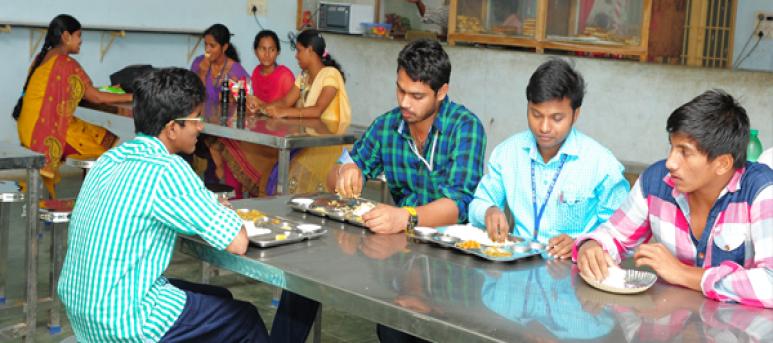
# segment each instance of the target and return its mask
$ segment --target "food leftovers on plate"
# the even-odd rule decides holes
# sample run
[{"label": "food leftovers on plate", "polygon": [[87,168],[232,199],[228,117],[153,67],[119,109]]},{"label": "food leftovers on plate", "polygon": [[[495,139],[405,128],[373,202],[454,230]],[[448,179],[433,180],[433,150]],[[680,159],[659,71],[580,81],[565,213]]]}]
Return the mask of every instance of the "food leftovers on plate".
[{"label": "food leftovers on plate", "polygon": [[492,246],[484,249],[483,252],[485,254],[492,257],[509,257],[513,254],[509,251],[500,247]]},{"label": "food leftovers on plate", "polygon": [[466,240],[455,244],[457,247],[463,249],[478,249],[481,247],[480,243],[474,240]]},{"label": "food leftovers on plate", "polygon": [[237,213],[241,219],[245,220],[254,221],[262,218],[266,215],[257,210],[253,209],[239,209],[238,208]]}]

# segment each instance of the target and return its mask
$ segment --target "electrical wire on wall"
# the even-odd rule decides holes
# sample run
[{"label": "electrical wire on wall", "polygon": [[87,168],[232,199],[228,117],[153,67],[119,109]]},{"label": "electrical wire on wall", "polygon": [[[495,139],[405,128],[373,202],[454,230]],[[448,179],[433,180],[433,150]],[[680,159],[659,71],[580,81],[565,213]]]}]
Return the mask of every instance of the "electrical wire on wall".
[{"label": "electrical wire on wall", "polygon": [[[733,64],[733,69],[737,69],[756,49],[759,45],[764,35],[762,31],[759,31],[762,21],[768,19],[760,15],[758,19],[757,23],[752,31],[743,47],[739,53],[737,61]],[[744,54],[744,52],[755,35],[756,33],[757,40],[750,50]]]}]

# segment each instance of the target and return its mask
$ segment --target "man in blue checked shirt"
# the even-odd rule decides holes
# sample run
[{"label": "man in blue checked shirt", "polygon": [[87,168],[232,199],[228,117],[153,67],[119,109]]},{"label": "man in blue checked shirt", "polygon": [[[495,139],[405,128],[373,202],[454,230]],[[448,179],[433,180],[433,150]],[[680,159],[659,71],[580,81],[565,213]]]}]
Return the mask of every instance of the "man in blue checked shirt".
[{"label": "man in blue checked shirt", "polygon": [[470,223],[478,227],[485,227],[492,240],[504,241],[510,231],[504,212],[505,204],[509,207],[516,222],[512,234],[546,243],[548,254],[558,258],[570,258],[574,237],[593,230],[608,219],[626,197],[629,186],[623,175],[623,167],[609,150],[574,128],[579,116],[585,89],[583,77],[564,60],[552,59],[538,67],[531,77],[526,90],[528,130],[514,135],[497,146],[491,154],[487,173],[479,184],[469,208]]},{"label": "man in blue checked shirt", "polygon": [[447,55],[437,41],[419,40],[408,44],[399,54],[396,88],[398,106],[377,118],[349,152],[345,152],[340,164],[331,171],[329,186],[335,185],[336,191],[344,196],[359,196],[365,179],[372,179],[383,173],[397,207],[381,204],[363,216],[364,224],[376,233],[396,233],[413,226],[439,226],[467,222],[467,206],[482,174],[486,139],[484,130],[477,116],[461,105],[450,101],[447,96],[451,69],[451,65]]},{"label": "man in blue checked shirt", "polygon": [[[365,178],[370,179],[384,173],[396,206],[381,204],[362,216],[366,226],[376,233],[396,233],[417,225],[438,226],[467,222],[467,205],[472,199],[473,192],[483,173],[483,159],[486,141],[484,129],[478,118],[463,106],[450,101],[447,96],[451,69],[450,59],[437,41],[417,40],[405,46],[398,56],[396,91],[398,106],[377,118],[353,147],[351,153],[346,151],[328,177],[328,186],[345,197],[360,196]],[[314,301],[290,292],[283,292],[279,307],[271,332],[272,340],[286,342],[305,342],[319,304]],[[378,324],[378,335],[381,341],[424,341]]]}]

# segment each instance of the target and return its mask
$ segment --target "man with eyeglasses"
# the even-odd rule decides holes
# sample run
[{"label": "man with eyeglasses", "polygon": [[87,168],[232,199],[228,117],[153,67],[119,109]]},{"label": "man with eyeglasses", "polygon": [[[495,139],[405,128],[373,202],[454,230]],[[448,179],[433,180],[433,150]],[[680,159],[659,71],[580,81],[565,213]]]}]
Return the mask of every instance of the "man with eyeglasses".
[{"label": "man with eyeglasses", "polygon": [[79,193],[69,226],[68,248],[58,288],[74,332],[80,342],[128,341],[267,342],[268,333],[255,307],[248,303],[235,300],[227,289],[165,278],[163,274],[170,262],[178,234],[197,235],[217,249],[224,249],[235,254],[244,254],[248,246],[248,239],[241,219],[206,188],[191,168],[177,153],[192,153],[203,127],[200,115],[206,91],[196,74],[184,69],[170,68],[150,72],[136,83],[133,110],[137,137],[103,154],[86,177]]}]

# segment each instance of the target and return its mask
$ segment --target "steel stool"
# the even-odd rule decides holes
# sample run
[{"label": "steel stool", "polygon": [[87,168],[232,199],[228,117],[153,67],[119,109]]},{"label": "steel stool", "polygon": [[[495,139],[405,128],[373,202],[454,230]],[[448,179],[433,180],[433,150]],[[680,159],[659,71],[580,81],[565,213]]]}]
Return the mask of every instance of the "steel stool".
[{"label": "steel stool", "polygon": [[24,202],[24,195],[16,182],[8,181],[0,181],[0,304],[6,304],[5,288],[8,274],[7,269],[9,241],[11,203]]},{"label": "steel stool", "polygon": [[85,172],[92,168],[95,163],[98,156],[82,155],[74,154],[66,157],[65,164],[69,166],[79,168],[83,170],[85,175]]},{"label": "steel stool", "polygon": [[74,204],[74,200],[47,200],[41,201],[40,216],[40,220],[46,225],[52,225],[50,254],[51,268],[49,273],[51,305],[49,312],[49,334],[54,335],[61,333],[61,313],[62,305],[58,296],[57,287],[63,264],[64,256],[66,251],[67,233],[68,225]]}]

